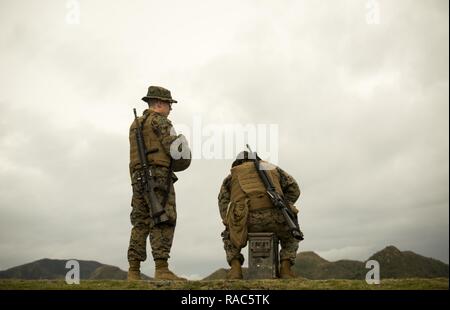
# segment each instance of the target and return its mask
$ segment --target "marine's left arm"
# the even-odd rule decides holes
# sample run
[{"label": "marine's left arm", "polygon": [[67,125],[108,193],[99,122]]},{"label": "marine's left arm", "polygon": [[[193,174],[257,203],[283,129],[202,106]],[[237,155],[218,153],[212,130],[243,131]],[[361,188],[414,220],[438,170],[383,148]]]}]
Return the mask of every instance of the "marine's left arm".
[{"label": "marine's left arm", "polygon": [[280,168],[278,167],[277,166],[277,170],[280,176],[280,184],[285,198],[287,202],[293,205],[297,200],[301,194],[300,189],[298,184],[293,177]]},{"label": "marine's left arm", "polygon": [[230,201],[231,194],[230,189],[231,175],[228,175],[224,180],[220,189],[220,191],[218,197],[218,202],[220,215],[224,224],[226,224],[226,216],[228,208]]},{"label": "marine's left arm", "polygon": [[154,117],[152,121],[152,126],[155,132],[160,140],[166,154],[170,156],[170,148],[172,143],[178,138],[170,120],[166,117],[159,115],[155,117]]}]

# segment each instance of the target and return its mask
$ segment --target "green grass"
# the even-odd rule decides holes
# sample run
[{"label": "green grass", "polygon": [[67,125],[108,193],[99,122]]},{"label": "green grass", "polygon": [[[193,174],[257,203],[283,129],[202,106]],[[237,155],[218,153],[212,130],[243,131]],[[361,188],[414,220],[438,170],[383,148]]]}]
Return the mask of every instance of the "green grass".
[{"label": "green grass", "polygon": [[68,285],[62,280],[0,280],[0,290],[7,290],[88,290],[198,290],[214,289],[219,290],[250,290],[254,289],[287,290],[382,290],[448,290],[449,286],[449,282],[448,278],[438,278],[430,279],[415,278],[411,279],[388,279],[382,280],[380,285],[368,285],[365,281],[357,280],[309,280],[303,279],[281,280],[238,280],[228,281],[222,280],[178,282],[174,281],[145,281],[131,282],[116,280],[106,280],[102,281],[92,280],[84,280],[78,285]]}]

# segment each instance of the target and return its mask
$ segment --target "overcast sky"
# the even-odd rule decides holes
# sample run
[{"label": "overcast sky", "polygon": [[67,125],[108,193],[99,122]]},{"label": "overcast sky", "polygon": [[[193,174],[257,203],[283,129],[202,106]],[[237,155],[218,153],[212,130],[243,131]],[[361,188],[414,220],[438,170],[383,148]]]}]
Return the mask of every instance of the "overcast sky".
[{"label": "overcast sky", "polygon": [[[128,172],[128,131],[134,106],[141,112],[146,104],[140,100],[149,85],[167,86],[178,101],[170,117],[174,124],[192,125],[195,116],[205,124],[278,124],[278,164],[298,180],[302,191],[300,220],[306,238],[299,251],[314,250],[330,261],[345,258],[363,260],[389,244],[448,262],[449,252],[449,135],[449,66],[448,1],[365,0],[291,1],[132,1],[80,0],[80,22],[74,24],[73,1],[57,0],[0,0],[0,270],[42,258],[73,258],[95,260],[127,269],[126,254],[131,226],[129,220],[131,190]],[[220,235],[222,228],[217,205],[217,193],[232,161],[228,159],[196,159],[188,170],[178,174],[180,180],[176,183],[178,222],[170,263],[175,272],[197,279],[227,265]],[[142,265],[145,273],[153,275],[153,265],[150,258]],[[379,4],[379,16],[372,9],[372,3]]]}]

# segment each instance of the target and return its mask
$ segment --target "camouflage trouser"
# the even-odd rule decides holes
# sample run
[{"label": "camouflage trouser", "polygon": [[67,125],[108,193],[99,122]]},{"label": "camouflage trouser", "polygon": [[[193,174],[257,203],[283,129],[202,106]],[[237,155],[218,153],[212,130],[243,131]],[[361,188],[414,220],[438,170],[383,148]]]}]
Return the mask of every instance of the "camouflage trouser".
[{"label": "camouflage trouser", "polygon": [[[128,261],[145,261],[147,257],[146,250],[146,242],[148,235],[150,238],[150,243],[152,250],[153,259],[168,259],[173,241],[176,219],[175,190],[171,182],[170,190],[165,207],[165,211],[171,221],[156,225],[150,215],[148,206],[142,194],[142,190],[136,180],[137,176],[135,172],[132,177],[133,195],[131,204],[132,208],[130,216],[132,227],[128,251]],[[156,185],[159,187],[154,191],[157,197],[161,204],[162,204],[167,194],[168,179],[170,176],[169,169],[162,167],[152,169]]]},{"label": "camouflage trouser", "polygon": [[[280,210],[276,209],[267,209],[265,210],[249,212],[248,221],[248,233],[265,232],[271,232],[276,234],[280,241],[281,246],[280,255],[280,260],[289,260],[293,265],[294,263],[299,245],[299,241],[292,236]],[[227,262],[230,264],[233,259],[237,259],[244,263],[244,256],[240,253],[241,249],[236,247],[228,238],[224,237],[223,239]]]}]

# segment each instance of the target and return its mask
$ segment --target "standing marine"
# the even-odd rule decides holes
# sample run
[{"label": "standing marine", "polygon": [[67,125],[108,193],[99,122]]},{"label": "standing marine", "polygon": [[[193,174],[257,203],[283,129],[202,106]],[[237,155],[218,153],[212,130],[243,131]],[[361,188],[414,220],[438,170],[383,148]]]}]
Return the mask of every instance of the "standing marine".
[{"label": "standing marine", "polygon": [[[178,102],[172,98],[170,90],[157,86],[149,86],[147,95],[141,99],[149,104],[141,117],[135,117],[129,131],[130,155],[129,169],[133,191],[131,204],[132,208],[130,216],[132,227],[128,251],[128,259],[129,265],[128,280],[140,280],[140,263],[146,260],[147,256],[146,249],[146,241],[149,236],[155,267],[155,279],[170,280],[185,280],[168,269],[168,261],[173,240],[177,217],[175,198],[175,192],[173,184],[177,179],[174,172],[186,169],[190,163],[190,152],[185,139],[182,135],[176,135],[171,122],[168,118],[173,104]],[[180,151],[189,154],[188,158],[179,156]]]},{"label": "standing marine", "polygon": [[[275,205],[268,195],[267,189],[255,167],[255,160],[260,161],[256,154],[245,151],[240,153],[232,164],[231,172],[224,180],[218,196],[218,202],[221,219],[226,229],[222,235],[227,262],[231,267],[227,279],[242,279],[242,271],[241,266],[245,260],[240,250],[247,245],[248,233],[270,232],[275,234],[281,242],[280,259],[280,277],[285,279],[296,277],[291,269],[295,262],[296,254],[299,246],[299,242],[303,237],[297,225],[299,235],[295,238],[281,209]],[[293,216],[294,222],[297,222],[296,217],[298,210],[294,205],[300,195],[300,189],[294,178],[280,168],[265,162],[260,162],[267,167],[266,174],[269,179],[274,191],[281,197],[289,213]]]}]

